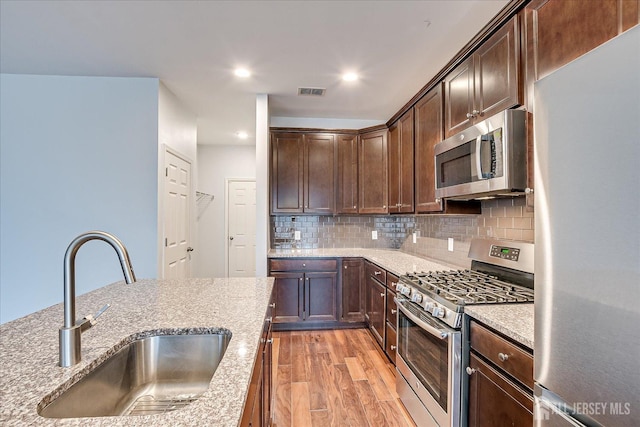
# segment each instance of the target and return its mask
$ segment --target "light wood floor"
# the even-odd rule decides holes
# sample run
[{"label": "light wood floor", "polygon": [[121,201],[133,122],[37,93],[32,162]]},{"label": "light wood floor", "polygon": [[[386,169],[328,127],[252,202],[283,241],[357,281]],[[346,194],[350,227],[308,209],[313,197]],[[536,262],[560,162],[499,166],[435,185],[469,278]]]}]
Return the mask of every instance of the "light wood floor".
[{"label": "light wood floor", "polygon": [[370,333],[365,329],[342,330],[274,332],[273,357],[274,402],[273,407],[273,422],[275,427],[338,426],[365,427],[415,426],[395,393],[395,368],[377,348]]}]

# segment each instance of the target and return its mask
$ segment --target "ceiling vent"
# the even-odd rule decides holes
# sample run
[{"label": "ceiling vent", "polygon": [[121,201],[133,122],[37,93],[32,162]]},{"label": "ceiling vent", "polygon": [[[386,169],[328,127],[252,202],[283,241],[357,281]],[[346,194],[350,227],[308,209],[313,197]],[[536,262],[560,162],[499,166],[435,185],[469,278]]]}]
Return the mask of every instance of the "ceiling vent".
[{"label": "ceiling vent", "polygon": [[326,91],[326,89],[322,88],[298,88],[298,95],[313,96],[324,96]]}]

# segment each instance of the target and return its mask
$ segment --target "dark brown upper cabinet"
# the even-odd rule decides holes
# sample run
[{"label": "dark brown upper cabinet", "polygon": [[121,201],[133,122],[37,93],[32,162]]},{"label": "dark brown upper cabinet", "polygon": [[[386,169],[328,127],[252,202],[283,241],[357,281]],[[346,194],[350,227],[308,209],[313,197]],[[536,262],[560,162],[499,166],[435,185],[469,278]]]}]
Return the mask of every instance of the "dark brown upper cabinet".
[{"label": "dark brown upper cabinet", "polygon": [[387,129],[383,129],[366,133],[360,135],[358,147],[359,169],[359,178],[358,182],[359,190],[359,201],[358,212],[364,214],[385,214],[389,212],[388,207],[388,185],[387,176],[388,172],[387,157]]},{"label": "dark brown upper cabinet", "polygon": [[274,213],[302,213],[304,200],[303,191],[303,174],[304,164],[303,135],[294,133],[271,133],[271,211]]},{"label": "dark brown upper cabinet", "polygon": [[414,115],[413,110],[409,110],[396,122],[389,129],[388,154],[389,182],[388,199],[389,213],[412,213],[414,210]]},{"label": "dark brown upper cabinet", "polygon": [[272,213],[302,213],[333,214],[335,210],[335,197],[337,146],[334,134],[318,133],[303,134],[299,133],[278,133],[274,132],[271,136],[271,207]]},{"label": "dark brown upper cabinet", "polygon": [[606,0],[592,1],[570,0],[533,0],[525,8],[524,37],[526,41],[525,67],[527,90],[527,109],[533,112],[533,83],[626,30],[639,23],[639,0]]},{"label": "dark brown upper cabinet", "polygon": [[435,197],[435,175],[434,148],[436,144],[443,140],[442,111],[442,94],[441,85],[437,85],[416,103],[414,107],[415,139],[415,183],[416,199],[415,204],[417,213],[442,212],[442,202]]},{"label": "dark brown upper cabinet", "polygon": [[435,173],[434,150],[435,145],[443,140],[443,128],[442,115],[443,105],[441,85],[437,85],[420,99],[413,108],[415,131],[415,213],[481,214],[481,203],[477,201],[460,201],[435,199]]},{"label": "dark brown upper cabinet", "polygon": [[471,125],[503,110],[517,105],[522,104],[522,94],[520,72],[520,40],[518,28],[518,17],[516,15],[488,39],[470,56],[445,77],[444,82],[445,107],[444,122],[445,138],[463,130]]},{"label": "dark brown upper cabinet", "polygon": [[358,140],[357,135],[347,135],[339,134],[336,135],[338,151],[338,182],[336,206],[337,213],[344,214],[357,214],[358,210]]}]

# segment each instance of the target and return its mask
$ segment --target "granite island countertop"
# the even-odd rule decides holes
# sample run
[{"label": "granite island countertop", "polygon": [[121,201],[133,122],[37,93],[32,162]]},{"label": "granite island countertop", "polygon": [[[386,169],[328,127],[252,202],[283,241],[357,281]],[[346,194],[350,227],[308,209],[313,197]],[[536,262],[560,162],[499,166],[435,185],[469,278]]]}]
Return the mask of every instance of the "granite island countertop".
[{"label": "granite island countertop", "polygon": [[[274,282],[274,278],[233,278],[227,279],[141,280],[130,285],[119,282],[76,297],[76,314],[78,318],[94,313],[107,302],[112,305],[98,320],[96,325],[82,334],[82,361],[69,369],[58,367],[58,330],[63,322],[63,305],[58,304],[19,319],[0,325],[0,424],[4,426],[38,425],[43,426],[238,426],[241,417],[267,308]],[[189,328],[200,328],[210,331],[230,332],[232,336],[227,349],[211,381],[208,391],[196,401],[182,409],[165,414],[144,416],[53,419],[40,417],[36,411],[38,402],[65,383],[102,361],[129,337],[141,332],[162,330],[163,334],[188,332]]]},{"label": "granite island countertop", "polygon": [[[398,276],[411,272],[420,271],[431,271],[459,269],[462,267],[447,264],[442,261],[422,258],[402,252],[398,250],[386,249],[337,248],[333,249],[301,249],[271,250],[268,254],[268,258],[319,258],[362,257],[374,263]],[[490,304],[486,305],[465,306],[465,311],[468,315],[503,333],[528,348],[533,349],[534,337],[534,304]]]}]

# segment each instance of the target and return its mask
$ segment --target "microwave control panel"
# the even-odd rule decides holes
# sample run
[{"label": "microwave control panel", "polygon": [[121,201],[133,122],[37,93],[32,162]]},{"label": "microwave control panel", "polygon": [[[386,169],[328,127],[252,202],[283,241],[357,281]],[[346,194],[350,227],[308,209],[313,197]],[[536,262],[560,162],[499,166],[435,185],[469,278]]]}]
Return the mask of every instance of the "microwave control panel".
[{"label": "microwave control panel", "polygon": [[520,252],[520,249],[503,246],[491,245],[490,256],[502,259],[513,261],[518,261],[519,256]]}]

